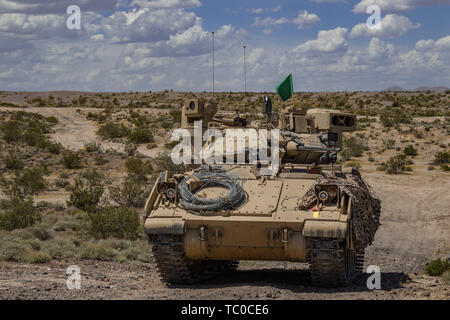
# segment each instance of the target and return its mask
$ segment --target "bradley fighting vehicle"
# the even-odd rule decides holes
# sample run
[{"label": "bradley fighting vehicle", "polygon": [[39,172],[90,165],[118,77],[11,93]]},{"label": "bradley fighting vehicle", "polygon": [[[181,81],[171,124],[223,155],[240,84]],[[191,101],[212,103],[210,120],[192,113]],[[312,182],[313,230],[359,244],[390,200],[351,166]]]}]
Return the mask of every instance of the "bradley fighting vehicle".
[{"label": "bradley fighting vehicle", "polygon": [[[265,165],[258,161],[250,163],[212,165],[200,165],[181,175],[163,171],[155,184],[146,204],[145,230],[153,247],[154,258],[161,278],[167,284],[184,284],[196,282],[221,272],[233,271],[237,268],[239,260],[287,261],[309,263],[313,285],[328,287],[342,286],[355,274],[362,271],[365,247],[371,243],[379,223],[380,202],[356,169],[349,173],[343,173],[340,167],[334,164],[342,143],[342,133],[356,130],[356,116],[333,110],[313,109],[306,111],[295,109],[289,109],[277,115],[272,114],[270,98],[265,98],[264,111],[268,119],[255,128],[279,129],[279,146],[274,145],[269,134],[267,142],[270,148],[279,147],[279,167],[269,175],[263,172]],[[202,120],[203,129],[250,128],[246,121],[238,115],[233,118],[217,114],[217,105],[194,99],[185,103],[182,112],[182,127],[192,132],[194,121]],[[247,160],[249,148],[235,152],[244,152]]]}]

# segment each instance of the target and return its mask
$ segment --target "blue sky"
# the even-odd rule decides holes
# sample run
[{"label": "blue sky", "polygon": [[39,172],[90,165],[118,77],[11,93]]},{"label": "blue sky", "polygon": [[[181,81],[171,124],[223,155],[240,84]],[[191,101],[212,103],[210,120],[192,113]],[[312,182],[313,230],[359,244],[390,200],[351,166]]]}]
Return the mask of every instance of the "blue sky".
[{"label": "blue sky", "polygon": [[[221,91],[243,91],[243,44],[247,45],[247,88],[252,91],[273,91],[274,86],[289,73],[293,73],[295,91],[381,90],[396,85],[411,89],[421,86],[450,86],[450,0],[308,0],[304,1],[284,0],[219,1],[210,0],[0,0],[0,90],[152,91],[170,89],[185,91],[208,91],[212,90],[211,71],[211,31],[216,31],[216,90]],[[378,5],[381,10],[381,28],[376,31],[367,29],[366,21],[369,16],[365,11],[369,5]],[[68,30],[66,8],[74,4],[79,5],[81,12],[81,30]]]}]

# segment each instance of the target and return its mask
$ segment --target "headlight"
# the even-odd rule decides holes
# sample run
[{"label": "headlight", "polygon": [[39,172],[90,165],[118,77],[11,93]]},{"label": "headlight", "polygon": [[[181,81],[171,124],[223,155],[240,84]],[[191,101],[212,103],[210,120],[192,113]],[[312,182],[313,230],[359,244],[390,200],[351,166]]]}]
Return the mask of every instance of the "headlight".
[{"label": "headlight", "polygon": [[329,194],[325,191],[320,191],[318,195],[319,199],[324,202],[329,198]]},{"label": "headlight", "polygon": [[331,202],[332,202],[337,198],[338,194],[338,190],[339,190],[337,185],[331,185],[319,184],[315,186],[315,191],[316,195],[320,202],[324,203]]}]

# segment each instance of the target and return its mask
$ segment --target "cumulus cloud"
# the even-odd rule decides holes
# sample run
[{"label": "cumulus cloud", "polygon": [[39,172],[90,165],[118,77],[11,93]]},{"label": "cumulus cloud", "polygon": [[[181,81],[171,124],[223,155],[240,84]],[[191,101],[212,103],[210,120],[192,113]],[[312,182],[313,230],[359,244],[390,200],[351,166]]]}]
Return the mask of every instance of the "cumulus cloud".
[{"label": "cumulus cloud", "polygon": [[76,1],[70,0],[0,0],[0,13],[16,13],[39,14],[58,14],[65,13],[68,6],[76,4],[80,6],[84,12],[89,11],[112,10],[118,7],[122,1],[118,0],[97,0],[93,1],[87,0],[80,0]]},{"label": "cumulus cloud", "polygon": [[259,18],[261,17],[256,17],[252,26],[272,26],[284,24],[288,23],[291,21],[288,19],[283,17],[278,19],[275,19],[271,17],[267,17],[263,19]]},{"label": "cumulus cloud", "polygon": [[[100,24],[102,30],[108,38],[112,38],[114,42],[122,43],[143,42],[154,42],[168,40],[172,36],[185,31],[191,28],[195,25],[201,23],[201,19],[197,17],[193,12],[187,12],[181,9],[171,10],[160,9],[152,10],[145,8],[138,11],[134,10],[129,12],[121,11],[117,11],[110,16],[102,20]],[[167,21],[172,21],[172,23],[167,23]]]},{"label": "cumulus cloud", "polygon": [[377,5],[381,8],[382,12],[399,12],[411,10],[416,8],[420,6],[431,5],[450,4],[450,0],[363,0],[354,6],[353,12],[366,14],[367,7],[371,5]]},{"label": "cumulus cloud", "polygon": [[430,39],[426,40],[421,40],[417,42],[415,48],[418,50],[426,50],[432,48],[434,44],[434,40],[433,39]]},{"label": "cumulus cloud", "polygon": [[131,6],[136,5],[142,8],[173,9],[181,8],[186,9],[194,8],[202,6],[200,0],[134,0],[131,2]]},{"label": "cumulus cloud", "polygon": [[317,39],[313,40],[309,40],[295,48],[293,52],[300,53],[333,53],[343,51],[347,49],[348,44],[345,38],[348,30],[344,28],[339,27],[334,29],[328,30],[321,30],[318,34]]},{"label": "cumulus cloud", "polygon": [[420,27],[420,23],[414,24],[408,18],[404,16],[400,16],[396,14],[389,14],[380,20],[380,28],[371,28],[369,29],[366,23],[362,23],[354,26],[350,34],[350,38],[363,37],[389,37],[391,38],[401,36],[409,31]]},{"label": "cumulus cloud", "polygon": [[271,18],[273,17],[268,17],[264,18],[256,17],[252,26],[274,26],[291,23],[297,25],[298,29],[302,29],[310,27],[314,25],[320,21],[320,19],[317,15],[313,13],[309,13],[305,10],[303,11],[301,10],[296,18],[292,19],[292,20],[284,17],[277,19]]},{"label": "cumulus cloud", "polygon": [[254,8],[250,9],[250,12],[254,14],[260,14],[266,12],[276,12],[280,11],[281,7],[280,5],[273,8]]},{"label": "cumulus cloud", "polygon": [[306,11],[300,11],[298,17],[293,20],[292,22],[297,25],[298,29],[302,29],[310,27],[314,25],[320,21],[320,19],[317,15],[313,13],[309,13],[305,10]]},{"label": "cumulus cloud", "polygon": [[383,41],[378,38],[372,38],[367,49],[367,56],[372,63],[373,61],[377,62],[382,60],[385,61],[393,57],[395,49],[393,44],[387,44]]}]

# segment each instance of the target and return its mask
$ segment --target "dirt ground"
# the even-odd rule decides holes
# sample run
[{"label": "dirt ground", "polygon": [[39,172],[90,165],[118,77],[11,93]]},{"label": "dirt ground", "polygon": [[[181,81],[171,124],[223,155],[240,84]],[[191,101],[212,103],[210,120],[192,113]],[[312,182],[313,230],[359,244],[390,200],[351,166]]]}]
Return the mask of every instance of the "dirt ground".
[{"label": "dirt ground", "polygon": [[[439,177],[439,172],[423,176],[400,176],[392,177],[376,173],[365,176],[383,200],[382,225],[376,235],[374,244],[366,250],[366,267],[374,264],[381,268],[381,290],[369,291],[366,286],[367,274],[360,276],[345,288],[333,289],[324,289],[312,287],[310,282],[307,264],[275,262],[260,262],[242,261],[237,272],[216,277],[204,283],[191,286],[166,287],[160,282],[154,264],[137,264],[112,262],[61,260],[42,265],[35,265],[5,262],[0,262],[0,299],[7,299],[390,299],[450,299],[450,287],[439,278],[423,275],[423,268],[426,262],[440,252],[449,252],[449,234],[450,181]],[[68,290],[66,284],[66,268],[71,265],[78,265],[81,270],[81,290]]]}]

